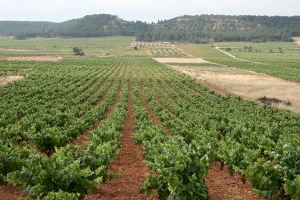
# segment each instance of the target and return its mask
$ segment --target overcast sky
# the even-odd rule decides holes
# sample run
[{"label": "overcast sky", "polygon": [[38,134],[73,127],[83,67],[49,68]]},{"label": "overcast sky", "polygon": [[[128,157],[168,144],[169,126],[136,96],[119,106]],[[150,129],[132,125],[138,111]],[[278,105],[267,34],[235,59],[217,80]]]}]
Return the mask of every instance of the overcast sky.
[{"label": "overcast sky", "polygon": [[53,21],[58,22],[81,17],[90,14],[97,14],[104,13],[117,15],[127,20],[156,21],[160,19],[167,19],[186,14],[190,15],[203,14],[221,14],[238,15],[242,14],[257,15],[284,15],[288,16],[295,15],[300,15],[300,0],[226,0],[110,0],[106,1],[100,0],[0,0],[0,21],[7,20]]}]

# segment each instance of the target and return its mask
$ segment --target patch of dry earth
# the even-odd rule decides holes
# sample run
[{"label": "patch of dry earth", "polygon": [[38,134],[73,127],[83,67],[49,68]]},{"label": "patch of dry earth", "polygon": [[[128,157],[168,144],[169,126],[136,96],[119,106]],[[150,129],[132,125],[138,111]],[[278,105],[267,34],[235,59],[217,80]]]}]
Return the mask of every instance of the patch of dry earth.
[{"label": "patch of dry earth", "polygon": [[209,63],[209,62],[201,58],[152,58],[158,62],[163,63]]},{"label": "patch of dry earth", "polygon": [[294,37],[293,39],[299,46],[300,44],[300,37]]},{"label": "patch of dry earth", "polygon": [[0,86],[3,86],[16,81],[19,80],[23,79],[25,77],[23,76],[9,76],[7,77],[0,77]]},{"label": "patch of dry earth", "polygon": [[7,57],[6,60],[11,61],[44,61],[57,62],[63,59],[61,58],[63,57],[49,56],[22,56],[18,57]]},{"label": "patch of dry earth", "polygon": [[261,97],[276,98],[287,102],[291,102],[292,106],[288,106],[283,104],[276,104],[276,107],[280,108],[287,109],[300,113],[300,84],[298,83],[285,80],[266,75],[230,67],[185,67],[173,66],[172,68],[189,75],[197,79],[203,83],[208,83],[210,88],[217,91],[217,92],[222,91],[232,94],[241,96],[251,100],[256,100]]}]

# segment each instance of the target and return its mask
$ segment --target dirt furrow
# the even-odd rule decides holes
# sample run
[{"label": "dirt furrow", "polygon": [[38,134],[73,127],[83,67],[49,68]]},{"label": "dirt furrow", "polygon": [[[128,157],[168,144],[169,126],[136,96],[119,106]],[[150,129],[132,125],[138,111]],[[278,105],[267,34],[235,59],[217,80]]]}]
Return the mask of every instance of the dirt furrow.
[{"label": "dirt furrow", "polygon": [[4,185],[0,185],[0,199],[3,200],[17,200],[23,198],[25,199],[26,195],[23,191],[24,190],[15,187]]},{"label": "dirt furrow", "polygon": [[[83,148],[85,147],[88,142],[90,138],[90,133],[93,129],[94,130],[99,127],[100,122],[104,119],[108,118],[109,116],[113,111],[116,107],[119,102],[122,88],[122,81],[119,86],[116,94],[112,103],[106,110],[103,116],[104,117],[98,118],[96,120],[90,129],[81,134],[71,142],[72,144],[77,145]],[[103,100],[109,95],[107,94],[106,94]]]},{"label": "dirt furrow", "polygon": [[104,117],[103,118],[105,119],[109,117],[109,116],[112,112],[117,106],[119,102],[121,95],[122,88],[123,84],[122,80],[120,84],[120,85],[114,99],[112,103],[107,109],[104,114]]},{"label": "dirt furrow", "polygon": [[241,176],[235,173],[232,175],[230,175],[229,171],[225,166],[223,170],[219,169],[221,168],[221,164],[219,163],[214,163],[206,178],[206,183],[210,197],[211,200],[235,199],[252,200],[261,200],[263,199],[253,192],[253,188],[251,184],[247,181],[244,185],[243,182],[242,176]]},{"label": "dirt furrow", "polygon": [[[109,78],[116,70],[116,68],[114,69],[110,72],[109,73],[107,76],[99,78],[101,79],[100,82],[95,90],[96,91],[91,92],[93,93],[91,94],[81,101],[80,103],[84,103],[85,102],[89,99],[95,95],[96,95],[97,91],[99,91],[99,90],[104,82],[108,79],[109,79]],[[90,86],[87,90],[91,87],[93,86]]]},{"label": "dirt furrow", "polygon": [[175,98],[170,96],[170,95],[166,90],[167,85],[164,81],[164,84],[163,81],[159,80],[158,83],[158,89],[161,94],[167,99],[174,104],[178,104],[179,101],[181,101],[181,99],[179,95],[175,93],[174,92],[173,90],[169,91],[174,95],[176,95],[176,97]]},{"label": "dirt furrow", "polygon": [[84,199],[89,200],[100,200],[98,199],[107,200],[135,200],[148,199],[147,197],[139,192],[139,188],[142,183],[145,179],[145,175],[149,173],[146,166],[143,162],[143,151],[141,147],[135,143],[133,139],[134,129],[134,109],[133,90],[132,81],[130,78],[129,83],[129,88],[128,107],[124,127],[122,134],[122,147],[119,151],[117,156],[109,170],[109,172],[117,173],[119,176],[112,180],[107,182],[96,190],[93,195],[88,196]]},{"label": "dirt furrow", "polygon": [[[79,134],[77,137],[70,141],[70,144],[77,145],[83,148],[86,146],[87,142],[90,138],[90,134],[89,133],[93,130],[94,130],[99,126],[101,119],[99,118],[97,118],[90,128]],[[26,143],[40,155],[46,157],[50,157],[54,154],[53,153],[49,152],[44,152],[40,151],[36,145],[31,141],[29,141]],[[106,99],[113,84],[110,84],[109,88],[105,92],[105,93],[98,101],[96,105],[93,105],[93,109],[97,109],[95,108],[98,107],[100,103]],[[104,114],[103,118],[105,119],[110,113],[115,108],[110,108],[114,105],[110,105],[108,109]],[[121,85],[121,83],[118,89],[116,97],[114,100],[114,101],[118,101],[119,97],[120,97]]]},{"label": "dirt furrow", "polygon": [[142,102],[145,109],[147,110],[149,119],[151,120],[162,129],[165,134],[172,135],[172,132],[164,126],[158,117],[157,117],[152,109],[148,103],[146,99],[146,98],[143,88],[142,84],[139,81],[139,89]]},{"label": "dirt furrow", "polygon": [[[252,200],[258,200],[263,199],[254,193],[252,185],[247,180],[246,184],[243,184],[243,178],[239,174],[235,173],[232,177],[225,165],[224,170],[220,170],[220,163],[212,163],[212,169],[208,173],[206,179],[206,184],[208,188],[209,195],[211,200],[235,199]],[[164,109],[168,109],[160,104],[155,92],[151,92],[156,103]],[[145,102],[145,96],[143,97],[144,94],[141,94],[142,101]],[[144,105],[146,109],[150,105],[145,105]],[[164,100],[170,101],[170,99],[166,99]],[[155,87],[152,84],[151,87]]]}]

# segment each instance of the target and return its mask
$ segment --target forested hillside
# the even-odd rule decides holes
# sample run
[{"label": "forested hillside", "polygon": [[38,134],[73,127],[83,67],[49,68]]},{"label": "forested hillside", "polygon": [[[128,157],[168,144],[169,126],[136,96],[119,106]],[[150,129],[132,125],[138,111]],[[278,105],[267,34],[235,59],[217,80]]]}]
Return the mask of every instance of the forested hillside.
[{"label": "forested hillside", "polygon": [[141,22],[131,22],[123,20],[116,16],[104,14],[98,15],[89,15],[79,19],[75,19],[67,21],[61,23],[43,22],[32,22],[4,21],[0,22],[0,35],[5,36],[14,36],[19,39],[42,36],[43,37],[60,37],[58,36],[67,37],[93,37],[112,36],[116,35],[127,36],[134,36],[142,26],[146,26],[146,24]]},{"label": "forested hillside", "polygon": [[137,37],[139,40],[152,41],[156,41],[160,40],[165,41],[179,41],[202,42],[206,42],[212,38],[216,41],[252,41],[259,40],[257,41],[272,40],[290,40],[292,36],[300,35],[300,16],[290,17],[282,17],[252,16],[235,16],[213,15],[202,15],[200,16],[185,16],[179,17],[169,20],[161,21],[148,27],[148,29],[142,31]]},{"label": "forested hillside", "polygon": [[27,37],[31,37],[39,35],[43,35],[43,36],[47,34],[47,31],[54,28],[56,24],[51,22],[39,22],[19,21],[1,21],[0,24],[0,35],[3,36],[20,36],[22,35]]},{"label": "forested hillside", "polygon": [[5,36],[14,36],[20,39],[39,36],[46,37],[55,37],[59,36],[66,37],[92,37],[120,35],[125,36],[136,36],[137,40],[152,41],[186,41],[199,43],[202,42],[207,42],[211,39],[218,41],[254,41],[281,40],[285,41],[290,40],[292,36],[300,36],[300,16],[288,17],[283,17],[277,16],[273,17],[261,16],[235,16],[213,15],[187,16],[183,16],[168,20],[160,21],[156,23],[133,22],[127,21],[113,15],[102,14],[100,15],[91,15],[78,19],[69,20],[61,23],[43,22],[28,22],[6,21],[0,22],[0,35]]}]

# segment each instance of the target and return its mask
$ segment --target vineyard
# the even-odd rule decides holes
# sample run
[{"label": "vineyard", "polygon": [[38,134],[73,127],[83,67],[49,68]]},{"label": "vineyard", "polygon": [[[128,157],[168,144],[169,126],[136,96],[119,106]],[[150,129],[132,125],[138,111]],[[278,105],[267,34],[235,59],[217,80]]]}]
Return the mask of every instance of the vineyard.
[{"label": "vineyard", "polygon": [[184,53],[177,47],[175,45],[168,42],[133,42],[131,45],[131,46],[140,50],[146,51],[150,56],[155,57],[177,58],[181,58],[190,57]]},{"label": "vineyard", "polygon": [[[171,44],[158,44],[136,43],[138,50],[123,50],[128,47],[122,43],[113,47],[123,56],[115,55],[101,57],[67,58],[58,62],[34,62],[0,61],[0,77],[22,76],[22,79],[0,87],[0,183],[5,187],[14,187],[25,198],[49,200],[64,199],[147,199],[216,199],[207,178],[213,166],[218,166],[220,172],[228,170],[231,177],[238,175],[243,183],[252,185],[247,199],[300,199],[300,116],[289,111],[277,110],[267,105],[260,105],[235,96],[223,96],[202,86],[189,77],[151,59],[141,51],[157,48],[172,48],[172,52],[166,50],[161,54],[168,55],[173,54],[185,55]],[[1,199],[13,199],[5,196],[0,192]],[[290,79],[297,79],[296,75]]]},{"label": "vineyard", "polygon": [[117,55],[122,51],[122,55],[131,54],[130,50],[125,51],[126,47],[128,47],[131,41],[134,40],[134,37],[123,37],[117,36],[115,37],[91,38],[67,38],[63,39],[57,38],[39,38],[23,40],[14,40],[10,38],[5,38],[0,39],[0,59],[2,58],[14,56],[50,56],[48,55],[57,56],[69,57],[73,55],[72,47],[84,48],[86,54],[90,56],[94,56]]}]

